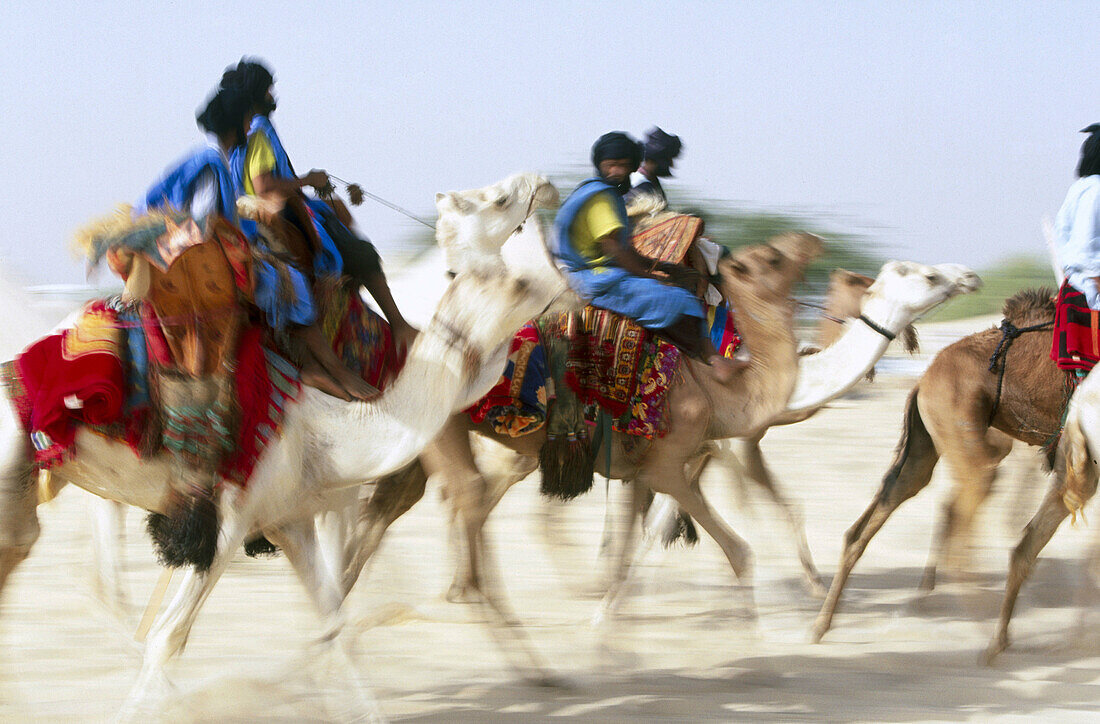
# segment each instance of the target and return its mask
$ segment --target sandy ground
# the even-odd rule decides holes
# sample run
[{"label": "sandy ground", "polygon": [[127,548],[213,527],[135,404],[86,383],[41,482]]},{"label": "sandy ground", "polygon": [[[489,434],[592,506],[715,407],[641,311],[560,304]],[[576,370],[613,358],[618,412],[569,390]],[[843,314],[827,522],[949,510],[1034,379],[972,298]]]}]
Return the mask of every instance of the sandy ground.
[{"label": "sandy ground", "polygon": [[[720,512],[755,549],[758,621],[750,620],[719,548],[706,538],[696,549],[653,550],[615,626],[600,632],[589,627],[602,567],[597,555],[605,500],[602,480],[591,494],[564,507],[541,501],[533,478],[512,490],[490,521],[490,535],[502,585],[535,645],[566,685],[552,688],[528,685],[509,667],[475,607],[442,601],[450,570],[438,491],[430,489],[425,499],[396,525],[347,604],[357,673],[369,679],[387,718],[434,721],[525,721],[566,718],[760,721],[825,720],[901,721],[1020,720],[1095,721],[1100,714],[1100,634],[1092,631],[1081,558],[1097,531],[1081,525],[1059,531],[1021,598],[1013,646],[992,669],[976,663],[992,632],[1010,549],[1047,485],[1029,449],[1014,450],[978,526],[982,534],[971,580],[951,580],[923,598],[915,591],[931,538],[932,520],[950,484],[941,470],[928,490],[902,507],[874,540],[854,573],[833,630],[820,645],[809,644],[809,630],[820,603],[805,593],[791,542],[769,504],[753,493],[741,497],[723,474],[709,472],[703,486]],[[86,494],[71,490],[40,510],[43,536],[6,591],[0,628],[0,714],[5,720],[106,721],[118,710],[139,667],[139,651],[131,637],[158,574],[137,512],[129,513],[125,552],[127,606],[120,623],[96,602],[90,583],[91,551]],[[327,721],[341,717],[346,693],[333,687],[333,670],[315,655],[319,622],[284,559],[252,561],[241,556],[224,576],[197,621],[187,649],[170,668],[176,691],[164,699],[164,719],[172,721]],[[805,506],[810,544],[826,578],[835,568],[844,532],[868,504],[892,455],[912,374],[887,374],[805,423],[772,431],[762,445],[781,482]],[[967,330],[957,326],[925,330],[925,342],[935,347]],[[610,497],[621,502],[625,491],[613,485]]]}]

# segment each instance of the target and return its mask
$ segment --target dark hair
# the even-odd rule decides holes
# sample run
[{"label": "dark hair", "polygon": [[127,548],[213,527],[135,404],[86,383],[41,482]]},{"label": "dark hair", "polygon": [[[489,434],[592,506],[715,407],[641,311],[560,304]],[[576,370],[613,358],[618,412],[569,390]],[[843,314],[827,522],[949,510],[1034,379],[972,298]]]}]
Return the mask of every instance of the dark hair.
[{"label": "dark hair", "polygon": [[667,163],[679,156],[682,149],[682,142],[678,136],[669,134],[662,129],[655,126],[647,132],[644,144],[644,159],[662,163]]},{"label": "dark hair", "polygon": [[1090,134],[1082,145],[1080,158],[1077,168],[1077,176],[1083,177],[1100,174],[1100,124],[1092,124],[1080,132]]},{"label": "dark hair", "polygon": [[238,91],[224,89],[216,92],[207,102],[204,108],[196,116],[197,124],[206,131],[219,136],[231,131],[240,131],[244,126],[245,122],[251,115],[251,105],[245,97]]},{"label": "dark hair", "polygon": [[591,159],[594,166],[598,169],[601,161],[607,159],[628,159],[635,170],[641,161],[643,145],[624,132],[614,131],[603,135],[594,143],[591,153]]},{"label": "dark hair", "polygon": [[273,75],[266,65],[257,59],[242,58],[235,67],[231,66],[224,72],[219,87],[224,90],[232,89],[239,92],[251,105],[261,103],[274,83]]}]

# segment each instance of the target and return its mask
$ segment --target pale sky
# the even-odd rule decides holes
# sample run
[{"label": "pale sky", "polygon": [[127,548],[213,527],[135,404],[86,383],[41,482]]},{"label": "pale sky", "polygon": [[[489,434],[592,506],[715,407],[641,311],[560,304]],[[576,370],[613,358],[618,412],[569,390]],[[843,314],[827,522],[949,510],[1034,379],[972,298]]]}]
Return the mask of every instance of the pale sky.
[{"label": "pale sky", "polygon": [[[85,274],[67,249],[73,229],[121,202],[134,202],[170,161],[203,141],[193,118],[225,67],[245,54],[260,56],[274,69],[279,107],[273,119],[298,170],[322,167],[402,206],[432,216],[435,191],[482,186],[521,169],[555,173],[586,161],[592,140],[609,129],[640,134],[653,123],[681,136],[686,146],[668,190],[674,201],[678,188],[756,208],[794,210],[834,219],[834,229],[867,232],[893,257],[981,266],[1011,252],[1044,252],[1039,219],[1056,212],[1072,179],[1084,126],[1100,121],[1100,11],[1096,2],[545,2],[452,2],[74,3],[70,5],[5,1],[0,7],[0,160],[5,192],[0,200],[0,274],[35,283],[80,282]],[[415,224],[370,201],[354,213],[385,254],[417,231]]]}]

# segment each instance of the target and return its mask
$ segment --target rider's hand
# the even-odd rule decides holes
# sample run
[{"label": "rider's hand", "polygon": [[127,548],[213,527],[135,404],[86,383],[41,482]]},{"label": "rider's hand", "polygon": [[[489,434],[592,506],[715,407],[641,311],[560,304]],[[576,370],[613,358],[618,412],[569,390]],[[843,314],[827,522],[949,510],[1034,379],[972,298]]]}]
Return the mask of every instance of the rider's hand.
[{"label": "rider's hand", "polygon": [[329,185],[329,180],[327,172],[323,170],[313,169],[303,179],[305,184],[319,191]]}]

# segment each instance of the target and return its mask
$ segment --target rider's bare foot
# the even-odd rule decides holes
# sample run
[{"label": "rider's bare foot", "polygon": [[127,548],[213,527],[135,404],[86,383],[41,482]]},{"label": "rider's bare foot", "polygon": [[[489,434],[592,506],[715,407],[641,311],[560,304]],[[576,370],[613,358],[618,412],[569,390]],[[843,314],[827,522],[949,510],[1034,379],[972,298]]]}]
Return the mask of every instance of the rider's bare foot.
[{"label": "rider's bare foot", "polygon": [[335,376],[348,395],[357,400],[366,402],[376,399],[381,395],[381,391],[371,385],[347,368],[336,371]]},{"label": "rider's bare foot", "polygon": [[302,383],[345,401],[349,401],[353,399],[343,386],[330,376],[317,361],[311,358],[302,365],[300,374]]}]

